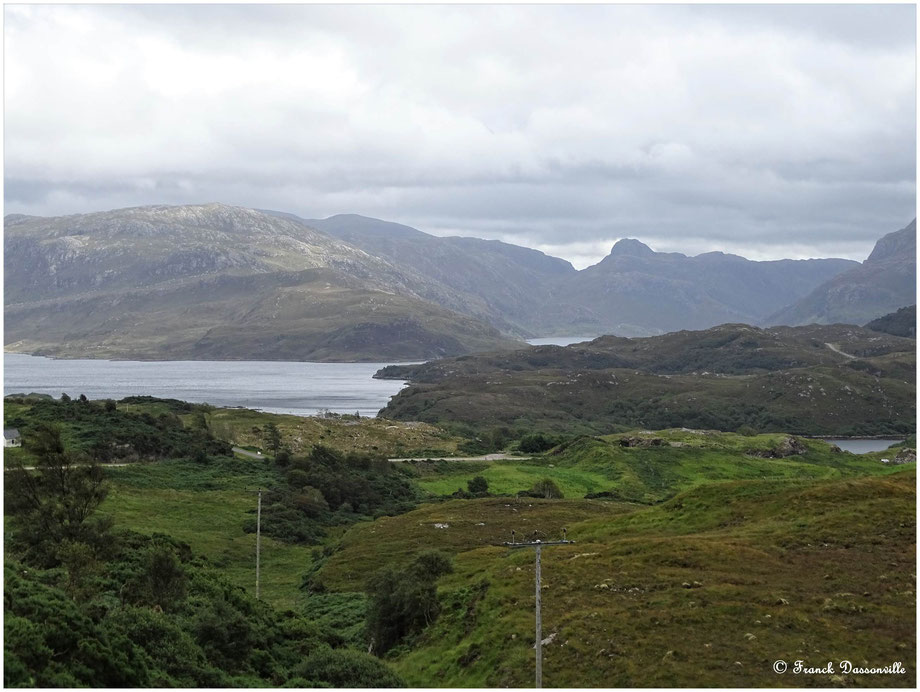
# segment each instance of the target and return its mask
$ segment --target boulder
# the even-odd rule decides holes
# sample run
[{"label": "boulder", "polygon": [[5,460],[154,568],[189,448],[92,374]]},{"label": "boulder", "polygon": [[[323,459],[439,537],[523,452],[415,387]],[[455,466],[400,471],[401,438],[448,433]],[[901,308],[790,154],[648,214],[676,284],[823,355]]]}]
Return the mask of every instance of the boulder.
[{"label": "boulder", "polygon": [[894,458],[892,463],[897,464],[916,463],[916,449],[912,448],[907,448],[905,447],[900,450]]}]

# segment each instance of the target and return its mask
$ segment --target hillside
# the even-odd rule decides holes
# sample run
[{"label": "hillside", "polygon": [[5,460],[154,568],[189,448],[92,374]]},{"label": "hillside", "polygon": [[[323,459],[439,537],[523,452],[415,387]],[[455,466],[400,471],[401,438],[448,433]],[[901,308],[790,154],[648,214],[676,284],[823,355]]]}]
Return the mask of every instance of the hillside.
[{"label": "hillside", "polygon": [[417,295],[418,281],[388,263],[300,223],[245,209],[216,204],[179,207],[145,207],[57,218],[9,217],[5,220],[6,349],[52,356],[165,359],[405,360],[438,357],[491,348],[508,348],[518,345],[487,324],[438,306]]},{"label": "hillside", "polygon": [[[912,686],[914,682],[914,589],[915,474],[912,470],[890,476],[813,482],[742,481],[699,486],[655,508],[585,519],[573,515],[566,527],[576,544],[543,551],[543,684],[554,687],[642,687],[821,685],[846,682],[856,686]],[[389,659],[410,686],[524,687],[533,683],[533,553],[475,544],[458,548],[455,556],[455,573],[440,580],[443,615],[415,643]],[[778,678],[771,665],[776,660],[804,660],[810,668],[845,659],[876,666],[902,661],[904,675]],[[539,513],[523,524],[524,515],[511,513],[492,528],[528,530],[535,524],[554,537],[560,522],[541,522]],[[380,549],[397,551],[402,539],[400,523],[379,521],[374,538]],[[465,511],[453,507],[458,531],[479,518],[479,508],[471,502]],[[449,507],[433,506],[428,520],[443,520]],[[561,509],[566,501],[544,501],[540,504]],[[353,544],[342,541],[345,560]]]},{"label": "hillside", "polygon": [[[453,556],[454,572],[439,581],[440,613],[436,621],[385,658],[412,686],[525,687],[533,677],[533,553],[501,547],[515,529],[519,537],[559,538],[564,527],[575,544],[542,551],[544,685],[549,686],[698,686],[703,685],[776,686],[773,660],[804,660],[811,666],[844,659],[904,663],[906,676],[848,676],[855,686],[900,686],[913,681],[915,469],[881,465],[881,453],[859,456],[838,452],[821,441],[795,440],[791,452],[783,435],[742,436],[698,430],[668,430],[575,440],[541,459],[497,461],[465,472],[459,464],[444,473],[433,467],[418,482],[436,495],[462,485],[474,474],[488,478],[489,490],[500,496],[429,503],[411,512],[351,527],[311,571],[309,600],[361,603],[363,584],[382,553],[399,566],[433,545]],[[543,474],[565,489],[565,498],[553,500],[513,496]],[[799,684],[823,684],[818,677]],[[591,498],[580,499],[591,483]],[[767,456],[784,448],[781,458]]]},{"label": "hillside", "polygon": [[916,219],[903,229],[886,235],[878,241],[871,254],[862,264],[836,276],[816,288],[801,299],[776,312],[763,322],[768,325],[781,324],[796,325],[814,323],[826,324],[835,323],[861,324],[916,303]]},{"label": "hillside", "polygon": [[540,332],[540,324],[536,316],[550,296],[551,286],[556,282],[577,273],[570,263],[535,250],[498,241],[464,237],[437,237],[403,225],[355,215],[338,215],[325,219],[310,219],[305,223],[364,250],[373,256],[382,258],[424,276],[434,287],[424,297],[447,307],[487,321],[505,332],[529,336]]},{"label": "hillside", "polygon": [[380,414],[389,418],[432,422],[457,421],[480,427],[501,424],[524,428],[600,433],[635,427],[656,428],[683,427],[735,430],[746,425],[758,430],[815,434],[868,435],[913,430],[914,420],[915,341],[843,325],[762,329],[741,325],[724,325],[712,329],[636,339],[608,337],[566,347],[535,347],[508,354],[485,354],[411,366],[394,366],[381,370],[378,376],[408,377],[413,383],[395,396]]},{"label": "hillside", "polygon": [[[6,349],[53,356],[155,359],[417,360],[521,346],[514,339],[536,335],[597,334],[643,335],[709,327],[726,321],[756,323],[855,266],[839,259],[759,262],[717,252],[695,256],[655,252],[635,239],[620,240],[602,262],[578,272],[568,262],[525,247],[474,238],[433,236],[411,227],[352,214],[305,220],[292,214],[209,204],[176,207],[152,206],[52,218],[11,215],[5,219]],[[901,252],[883,244],[878,254]]]},{"label": "hillside", "polygon": [[912,305],[907,307],[901,308],[895,312],[884,315],[872,321],[865,325],[866,328],[875,331],[910,338],[916,338],[916,305]]}]

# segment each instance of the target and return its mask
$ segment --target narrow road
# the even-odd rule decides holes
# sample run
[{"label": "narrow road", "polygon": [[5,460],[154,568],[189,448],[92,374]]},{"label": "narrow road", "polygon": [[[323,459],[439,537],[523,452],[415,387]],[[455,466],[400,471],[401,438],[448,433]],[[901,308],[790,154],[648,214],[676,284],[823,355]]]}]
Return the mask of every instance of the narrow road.
[{"label": "narrow road", "polygon": [[[132,462],[130,463],[104,463],[96,464],[102,468],[124,467],[136,464],[137,462]],[[3,470],[7,472],[17,470],[20,467],[5,467]],[[37,466],[26,466],[22,469],[29,471],[36,470]],[[72,466],[89,466],[93,464],[76,464]]]},{"label": "narrow road", "polygon": [[232,451],[241,455],[256,459],[263,459],[268,458],[264,455],[237,447],[232,447]]},{"label": "narrow road", "polygon": [[825,345],[830,349],[836,353],[840,354],[848,359],[857,359],[857,357],[842,351],[833,344],[825,342]]},{"label": "narrow road", "polygon": [[479,456],[469,457],[426,457],[404,458],[392,458],[388,460],[392,462],[409,461],[464,461],[468,462],[483,461],[510,460],[526,460],[532,458],[528,456],[518,456],[502,453],[494,453]]}]

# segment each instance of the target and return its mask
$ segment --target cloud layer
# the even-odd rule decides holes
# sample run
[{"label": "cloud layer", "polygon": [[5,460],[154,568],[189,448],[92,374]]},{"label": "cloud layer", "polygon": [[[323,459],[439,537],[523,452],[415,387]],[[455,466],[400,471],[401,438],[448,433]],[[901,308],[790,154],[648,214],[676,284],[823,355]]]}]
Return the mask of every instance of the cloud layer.
[{"label": "cloud layer", "polygon": [[497,238],[543,249],[583,265],[599,260],[619,237],[638,237],[657,249],[694,253],[720,249],[755,258],[826,256],[866,257],[876,237],[903,226],[915,215],[915,9],[911,6],[5,6],[5,212],[63,214],[151,203],[224,202],[318,216],[355,212],[407,223],[430,232]]}]

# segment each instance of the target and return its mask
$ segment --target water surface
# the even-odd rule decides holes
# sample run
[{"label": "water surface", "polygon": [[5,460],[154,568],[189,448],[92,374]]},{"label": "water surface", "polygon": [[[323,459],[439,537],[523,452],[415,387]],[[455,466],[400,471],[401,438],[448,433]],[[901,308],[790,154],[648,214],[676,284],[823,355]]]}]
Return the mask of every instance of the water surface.
[{"label": "water surface", "polygon": [[560,336],[558,337],[544,337],[529,339],[528,338],[527,343],[534,346],[549,345],[567,346],[575,343],[579,343],[594,340],[597,336],[587,336],[583,337],[569,336]]},{"label": "water surface", "polygon": [[863,454],[871,452],[883,451],[893,444],[903,441],[902,438],[860,439],[834,438],[823,438],[825,442],[835,444],[843,450],[856,454]]},{"label": "water surface", "polygon": [[239,406],[272,412],[312,415],[324,409],[340,413],[359,413],[363,416],[373,416],[407,383],[399,380],[374,380],[371,375],[388,363],[328,363],[265,361],[113,361],[89,359],[56,359],[9,353],[4,355],[4,394],[36,392],[59,397],[63,391],[73,398],[85,393],[89,399],[118,398],[135,395],[146,395],[223,406]]}]

